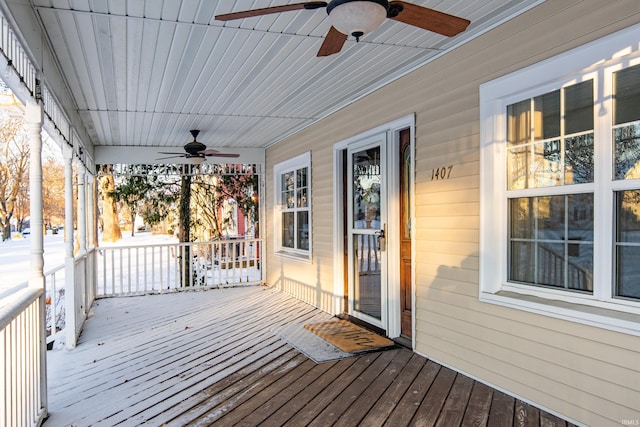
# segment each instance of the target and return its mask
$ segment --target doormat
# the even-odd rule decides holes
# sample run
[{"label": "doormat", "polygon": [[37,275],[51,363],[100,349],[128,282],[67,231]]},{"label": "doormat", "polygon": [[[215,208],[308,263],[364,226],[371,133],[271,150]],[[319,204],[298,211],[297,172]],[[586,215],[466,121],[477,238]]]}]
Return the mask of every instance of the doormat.
[{"label": "doormat", "polygon": [[304,327],[318,336],[346,353],[358,353],[389,348],[395,346],[394,342],[345,320],[333,321],[309,324],[304,325]]},{"label": "doormat", "polygon": [[317,364],[339,360],[355,356],[355,354],[344,352],[328,342],[303,327],[303,324],[295,323],[276,330],[275,332],[277,336],[302,353]]}]

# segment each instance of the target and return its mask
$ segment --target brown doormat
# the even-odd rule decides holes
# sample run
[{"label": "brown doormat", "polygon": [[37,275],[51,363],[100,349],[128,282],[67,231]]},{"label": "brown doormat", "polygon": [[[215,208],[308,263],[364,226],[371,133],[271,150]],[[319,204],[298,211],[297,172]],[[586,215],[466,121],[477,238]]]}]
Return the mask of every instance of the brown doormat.
[{"label": "brown doormat", "polygon": [[345,320],[338,320],[304,325],[305,328],[341,350],[348,353],[357,353],[387,348],[395,346],[394,342]]}]

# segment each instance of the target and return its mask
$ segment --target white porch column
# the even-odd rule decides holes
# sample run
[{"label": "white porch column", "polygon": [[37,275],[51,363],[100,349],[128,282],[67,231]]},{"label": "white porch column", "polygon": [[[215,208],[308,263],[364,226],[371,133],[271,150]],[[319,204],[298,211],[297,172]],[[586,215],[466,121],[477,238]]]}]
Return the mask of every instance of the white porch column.
[{"label": "white porch column", "polygon": [[45,416],[48,409],[47,372],[46,353],[47,349],[46,338],[46,285],[43,273],[44,261],[43,255],[44,251],[43,207],[42,140],[41,134],[43,119],[43,109],[41,104],[30,99],[27,103],[25,110],[25,121],[27,128],[30,153],[30,170],[29,183],[30,205],[30,222],[31,234],[30,238],[31,268],[31,273],[28,286],[44,289],[40,298],[39,343],[40,362],[39,366],[40,388],[39,393]]},{"label": "white porch column", "polygon": [[82,301],[82,319],[77,319],[83,323],[84,316],[88,313],[89,307],[89,270],[91,264],[87,258],[87,232],[88,208],[87,203],[88,199],[87,194],[89,186],[87,184],[87,171],[84,165],[80,162],[77,163],[78,179],[78,184],[77,192],[78,196],[77,213],[78,238],[79,242],[78,255],[84,258],[81,269],[77,272],[81,277],[76,278],[80,284],[76,289],[79,292],[78,299]]},{"label": "white porch column", "polygon": [[79,255],[85,255],[87,251],[87,199],[86,194],[88,186],[86,184],[86,168],[80,163],[78,163],[78,214],[78,227],[79,249]]},{"label": "white porch column", "polygon": [[[87,200],[86,202],[87,212],[86,219],[87,217],[86,242],[87,250],[93,250],[96,245],[96,219],[95,178],[87,168],[86,181],[86,193]],[[88,263],[86,291],[86,301],[85,305],[87,313],[95,297],[97,285],[96,284],[97,275],[96,270],[95,251],[93,251],[87,258]]]},{"label": "white porch column", "polygon": [[76,310],[75,303],[76,299],[75,284],[74,241],[74,236],[73,225],[74,221],[73,200],[73,148],[68,145],[64,145],[63,149],[65,184],[65,223],[64,227],[65,245],[65,310],[66,314],[65,339],[67,348],[74,348],[76,345]]},{"label": "white porch column", "polygon": [[34,101],[29,101],[26,106],[25,113],[25,120],[28,132],[28,138],[30,150],[30,175],[29,179],[30,187],[30,227],[32,231],[30,238],[31,270],[29,285],[43,288],[45,287],[43,272],[44,263],[43,252],[44,252],[43,245],[44,240],[43,235],[43,206],[42,165],[42,140],[41,135],[43,116],[43,111],[42,106]]}]

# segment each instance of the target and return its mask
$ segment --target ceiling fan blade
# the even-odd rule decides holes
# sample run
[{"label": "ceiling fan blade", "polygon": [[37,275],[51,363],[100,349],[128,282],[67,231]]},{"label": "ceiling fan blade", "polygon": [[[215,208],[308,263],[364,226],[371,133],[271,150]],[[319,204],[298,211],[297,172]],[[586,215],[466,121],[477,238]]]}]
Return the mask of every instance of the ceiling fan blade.
[{"label": "ceiling fan blade", "polygon": [[214,153],[206,153],[205,156],[210,157],[224,157],[235,158],[239,157],[239,154],[233,153],[223,153],[218,152]]},{"label": "ceiling fan blade", "polygon": [[401,1],[390,1],[390,11],[396,8],[402,8],[397,16],[390,16],[391,19],[444,35],[449,37],[454,36],[465,30],[470,23],[469,20],[441,12],[421,6]]},{"label": "ceiling fan blade", "polygon": [[348,36],[342,33],[332,26],[326,36],[318,52],[317,56],[319,57],[328,56],[340,52],[343,46],[346,41]]},{"label": "ceiling fan blade", "polygon": [[158,152],[158,154],[166,154],[178,156],[184,156],[185,154],[186,153],[174,152]]},{"label": "ceiling fan blade", "polygon": [[199,152],[199,154],[210,157],[239,157],[239,154],[235,153],[223,153],[213,149],[207,149]]},{"label": "ceiling fan blade", "polygon": [[163,157],[155,159],[156,160],[162,160],[174,158],[185,157],[185,155],[172,155],[174,156]]},{"label": "ceiling fan blade", "polygon": [[226,21],[270,14],[295,10],[300,10],[304,9],[311,10],[321,8],[327,6],[327,2],[321,1],[311,1],[309,2],[297,3],[286,5],[269,7],[237,12],[228,13],[215,16],[216,20]]}]

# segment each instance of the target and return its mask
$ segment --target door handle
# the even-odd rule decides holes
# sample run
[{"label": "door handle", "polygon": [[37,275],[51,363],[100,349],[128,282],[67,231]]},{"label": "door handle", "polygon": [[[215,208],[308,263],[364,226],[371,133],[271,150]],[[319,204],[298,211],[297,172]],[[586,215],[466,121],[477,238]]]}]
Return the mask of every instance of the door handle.
[{"label": "door handle", "polygon": [[386,225],[385,223],[382,228],[374,234],[377,236],[378,247],[378,250],[383,251],[387,250],[386,249],[386,235],[385,231]]}]

